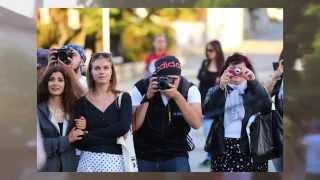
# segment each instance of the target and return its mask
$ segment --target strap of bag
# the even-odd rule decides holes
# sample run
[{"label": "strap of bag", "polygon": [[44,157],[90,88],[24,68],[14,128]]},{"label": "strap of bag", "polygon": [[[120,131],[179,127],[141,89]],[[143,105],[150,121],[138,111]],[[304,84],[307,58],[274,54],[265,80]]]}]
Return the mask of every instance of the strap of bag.
[{"label": "strap of bag", "polygon": [[121,103],[123,92],[121,92],[118,97],[117,102],[117,103],[119,110],[121,107]]},{"label": "strap of bag", "polygon": [[[129,132],[127,139],[126,139],[122,136],[118,138],[117,139],[117,144],[120,144],[122,147],[122,151],[124,160],[124,164],[125,172],[138,172],[137,163],[137,161],[134,148],[132,133],[132,126],[131,124],[128,134]],[[121,92],[118,97],[117,102],[118,108],[120,109],[121,107],[121,103],[123,92]]]}]

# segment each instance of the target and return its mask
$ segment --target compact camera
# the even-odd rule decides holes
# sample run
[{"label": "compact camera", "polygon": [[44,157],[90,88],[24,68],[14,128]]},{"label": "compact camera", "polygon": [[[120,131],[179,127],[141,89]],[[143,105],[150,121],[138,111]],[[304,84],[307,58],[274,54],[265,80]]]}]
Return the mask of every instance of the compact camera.
[{"label": "compact camera", "polygon": [[229,73],[233,75],[234,76],[240,76],[241,74],[241,69],[239,68],[231,68],[233,69],[229,69]]}]

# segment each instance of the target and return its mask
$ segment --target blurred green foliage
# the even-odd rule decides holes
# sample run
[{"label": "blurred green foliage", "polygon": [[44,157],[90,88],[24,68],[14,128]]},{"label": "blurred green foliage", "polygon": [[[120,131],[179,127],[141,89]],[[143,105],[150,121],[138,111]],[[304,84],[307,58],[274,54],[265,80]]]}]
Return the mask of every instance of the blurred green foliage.
[{"label": "blurred green foliage", "polygon": [[[96,8],[89,9],[83,8],[85,9],[76,9],[79,13],[80,19],[80,27],[77,29],[73,29],[69,27],[68,22],[67,9],[63,8],[58,8],[56,9],[50,9],[49,12],[50,17],[50,21],[46,24],[41,23],[40,18],[40,13],[38,10],[37,33],[37,46],[42,48],[59,47],[69,43],[73,43],[78,44],[84,46],[87,37],[93,37],[97,41],[101,41],[102,37],[102,13],[101,9]],[[98,49],[102,49],[99,46]],[[93,45],[89,46],[92,47]]]},{"label": "blurred green foliage", "polygon": [[168,37],[168,47],[170,51],[174,51],[174,39],[175,33],[171,26],[173,21],[177,20],[190,21],[197,21],[203,19],[205,15],[205,11],[201,9],[178,8],[178,9],[167,8],[163,9],[156,9],[152,8],[148,9],[140,9],[140,14],[137,9],[125,9],[111,8],[110,11],[111,43],[111,48],[113,53],[118,54],[124,57],[125,61],[136,61],[143,60],[153,49],[153,39],[155,35],[164,34]]},{"label": "blurred green foliage", "polygon": [[78,0],[78,4],[83,5],[87,7],[120,7],[124,8],[135,7],[182,7],[189,7],[194,5],[194,3],[198,0],[160,0],[162,1],[154,0]]}]

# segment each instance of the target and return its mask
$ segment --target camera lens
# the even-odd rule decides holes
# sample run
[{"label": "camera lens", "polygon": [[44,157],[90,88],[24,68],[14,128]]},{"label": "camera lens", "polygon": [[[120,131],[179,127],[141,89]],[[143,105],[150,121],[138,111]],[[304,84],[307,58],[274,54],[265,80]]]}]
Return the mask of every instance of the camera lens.
[{"label": "camera lens", "polygon": [[158,77],[158,85],[160,90],[165,90],[170,88],[169,82],[170,84],[170,79],[167,77]]}]

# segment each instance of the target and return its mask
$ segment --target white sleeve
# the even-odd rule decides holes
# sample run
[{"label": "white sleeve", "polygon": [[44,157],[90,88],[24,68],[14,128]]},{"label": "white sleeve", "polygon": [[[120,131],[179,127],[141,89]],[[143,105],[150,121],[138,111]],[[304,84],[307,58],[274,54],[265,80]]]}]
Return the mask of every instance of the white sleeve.
[{"label": "white sleeve", "polygon": [[190,87],[188,91],[188,97],[187,99],[188,103],[200,103],[201,105],[201,96],[200,92],[197,87],[193,85],[193,86]]},{"label": "white sleeve", "polygon": [[140,105],[141,102],[143,98],[141,94],[140,93],[140,92],[136,87],[135,85],[130,91],[129,93],[130,93],[131,98],[132,102],[132,106],[136,106]]}]

